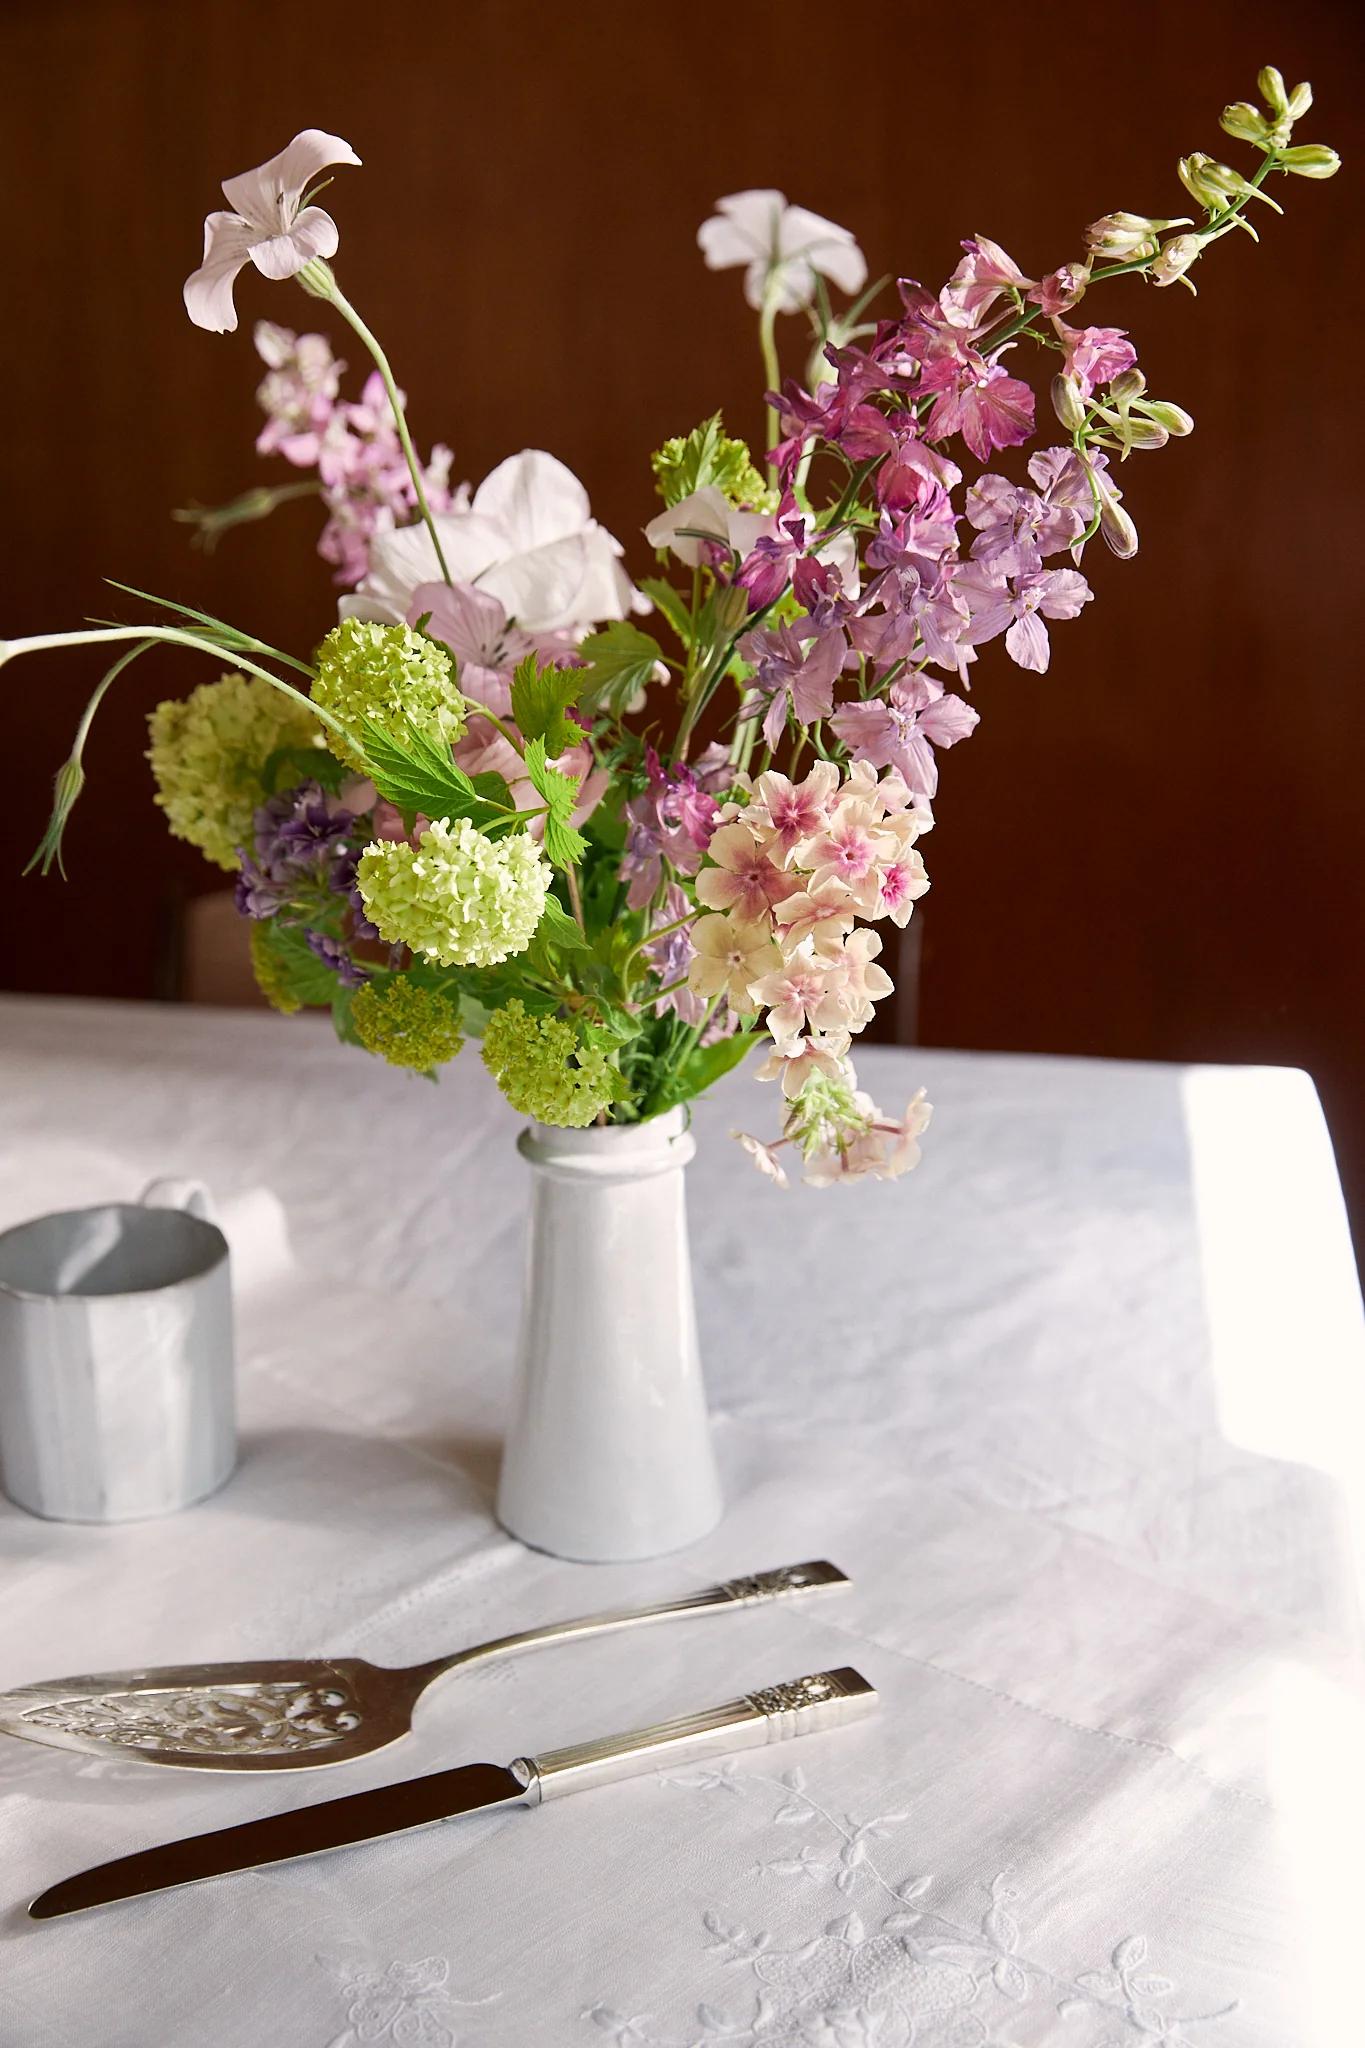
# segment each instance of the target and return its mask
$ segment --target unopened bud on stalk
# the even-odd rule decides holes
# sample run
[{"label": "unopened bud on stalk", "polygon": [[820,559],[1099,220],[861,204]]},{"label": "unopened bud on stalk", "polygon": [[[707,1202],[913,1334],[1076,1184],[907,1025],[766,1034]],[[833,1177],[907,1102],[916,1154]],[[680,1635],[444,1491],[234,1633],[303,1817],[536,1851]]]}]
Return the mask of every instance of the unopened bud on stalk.
[{"label": "unopened bud on stalk", "polygon": [[1144,409],[1156,423],[1162,427],[1169,436],[1182,438],[1193,432],[1194,424],[1192,416],[1181,407],[1172,402],[1143,400]]},{"label": "unopened bud on stalk", "polygon": [[1122,449],[1124,456],[1133,451],[1149,451],[1165,446],[1169,437],[1166,429],[1154,420],[1119,409],[1099,408],[1098,414]]},{"label": "unopened bud on stalk", "polygon": [[1258,88],[1271,111],[1277,118],[1289,115],[1290,104],[1281,72],[1275,66],[1265,66],[1258,75]]},{"label": "unopened bud on stalk", "polygon": [[1165,286],[1185,278],[1185,273],[1201,253],[1204,238],[1195,232],[1176,236],[1162,246],[1151,267],[1150,275],[1157,286]]},{"label": "unopened bud on stalk", "polygon": [[1231,201],[1256,197],[1280,213],[1284,210],[1268,194],[1253,185],[1239,173],[1202,152],[1195,152],[1179,161],[1178,170],[1182,182],[1195,198],[1211,212],[1216,212]]},{"label": "unopened bud on stalk", "polygon": [[1110,214],[1091,224],[1086,230],[1085,243],[1092,254],[1124,261],[1140,256],[1154,256],[1160,245],[1160,235],[1172,228],[1192,225],[1187,218],[1158,219],[1121,211]]},{"label": "unopened bud on stalk", "polygon": [[1236,102],[1225,107],[1220,117],[1220,125],[1226,133],[1266,150],[1272,146],[1271,127],[1262,113],[1249,102]]},{"label": "unopened bud on stalk", "polygon": [[1311,83],[1304,81],[1297,85],[1289,95],[1288,106],[1288,118],[1292,121],[1296,121],[1312,107],[1313,97]]},{"label": "unopened bud on stalk", "polygon": [[1138,551],[1139,539],[1135,523],[1117,499],[1117,494],[1111,496],[1106,494],[1102,501],[1100,519],[1100,532],[1111,552],[1120,559],[1130,559]]},{"label": "unopened bud on stalk", "polygon": [[1337,151],[1326,145],[1297,145],[1281,151],[1278,161],[1284,168],[1294,174],[1311,178],[1324,179],[1335,175],[1340,167],[1341,160]]},{"label": "unopened bud on stalk", "polygon": [[1146,377],[1140,369],[1134,367],[1120,373],[1110,384],[1110,394],[1114,401],[1121,405],[1125,405],[1140,397],[1146,387]]},{"label": "unopened bud on stalk", "polygon": [[1084,425],[1086,417],[1086,407],[1078,386],[1074,380],[1060,372],[1052,379],[1051,396],[1054,411],[1061,425],[1068,431],[1074,433]]}]

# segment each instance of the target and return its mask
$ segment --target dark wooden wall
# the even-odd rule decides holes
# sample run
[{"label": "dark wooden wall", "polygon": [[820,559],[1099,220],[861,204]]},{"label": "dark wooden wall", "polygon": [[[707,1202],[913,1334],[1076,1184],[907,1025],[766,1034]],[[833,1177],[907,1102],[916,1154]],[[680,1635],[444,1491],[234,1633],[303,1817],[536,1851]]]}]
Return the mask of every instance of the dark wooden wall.
[{"label": "dark wooden wall", "polygon": [[[1084,312],[1131,327],[1153,387],[1195,413],[1194,440],[1131,461],[1125,480],[1144,546],[1131,565],[1091,555],[1097,602],[1056,633],[1052,673],[1034,679],[992,653],[979,670],[980,732],[946,761],[926,908],[922,1035],[951,1045],[1302,1064],[1318,1079],[1356,1202],[1365,1208],[1365,1094],[1361,1083],[1362,479],[1362,21],[1356,0],[1244,0],[1234,11],[1162,4],[1093,11],[1013,4],[689,8],[598,4],[286,7],[257,0],[6,0],[1,12],[5,524],[0,630],[19,634],[118,609],[104,574],[217,610],[281,643],[308,648],[330,621],[331,596],[309,504],[230,537],[212,561],[190,552],[168,509],[286,472],[254,458],[254,317],[306,326],[312,310],[292,287],[244,278],[236,337],[192,329],[179,300],[219,178],[264,159],[305,124],[342,132],[366,161],[333,185],[344,287],[389,343],[420,442],[448,438],[467,477],[527,444],[549,446],[577,470],[642,571],[650,448],[722,404],[733,427],[762,434],[753,332],[734,276],[704,272],[692,236],[719,193],[768,182],[855,229],[875,267],[942,281],[962,233],[989,232],[1035,272],[1077,253],[1082,225],[1108,208],[1182,212],[1174,159],[1195,146],[1236,156],[1215,118],[1269,60],[1315,83],[1319,106],[1300,131],[1349,155],[1335,183],[1277,186],[1289,216],[1219,246],[1198,269],[1200,296],[1113,285]],[[134,997],[154,991],[159,930],[173,895],[213,879],[160,829],[141,756],[146,707],[206,672],[161,656],[134,671],[103,713],[89,758],[93,783],[70,835],[68,883],[16,880],[96,663],[73,655],[5,670],[5,890],[0,985]]]}]

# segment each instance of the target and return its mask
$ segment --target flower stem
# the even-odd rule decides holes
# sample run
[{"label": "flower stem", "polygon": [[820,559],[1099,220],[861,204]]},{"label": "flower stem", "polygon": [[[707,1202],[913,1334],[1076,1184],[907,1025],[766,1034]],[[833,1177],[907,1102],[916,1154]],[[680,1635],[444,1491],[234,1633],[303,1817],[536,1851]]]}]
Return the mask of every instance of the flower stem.
[{"label": "flower stem", "polygon": [[[769,275],[760,315],[759,336],[766,381],[766,390],[776,393],[780,387],[780,364],[775,337],[775,323],[778,310],[775,271]],[[779,430],[779,418],[776,410],[770,405],[766,407],[766,448],[770,455],[777,442]]]},{"label": "flower stem", "polygon": [[400,395],[388,360],[377,339],[341,291],[329,265],[315,258],[298,273],[309,293],[330,302],[358,336],[375,363],[386,391],[413,486],[420,515],[430,535],[443,580],[450,586],[452,580],[426,496],[422,475],[411,440]]}]

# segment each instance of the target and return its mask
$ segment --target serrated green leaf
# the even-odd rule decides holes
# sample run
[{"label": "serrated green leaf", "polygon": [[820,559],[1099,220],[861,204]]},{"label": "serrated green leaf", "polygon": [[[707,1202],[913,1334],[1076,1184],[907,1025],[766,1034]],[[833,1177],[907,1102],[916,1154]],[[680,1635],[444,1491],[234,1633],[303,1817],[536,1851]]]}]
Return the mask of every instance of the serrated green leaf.
[{"label": "serrated green leaf", "polygon": [[655,664],[662,660],[662,650],[656,640],[629,621],[617,620],[583,640],[578,651],[590,665],[584,677],[583,700],[595,706],[603,703],[619,718],[650,680]]},{"label": "serrated green leaf", "polygon": [[552,893],[547,896],[544,910],[532,944],[539,944],[543,940],[560,952],[577,955],[590,954],[593,949],[575,920],[564,908]]},{"label": "serrated green leaf", "polygon": [[587,842],[580,832],[552,814],[546,818],[543,843],[546,856],[554,867],[561,870],[578,866],[585,854]]},{"label": "serrated green leaf", "polygon": [[639,587],[642,593],[650,599],[667,620],[684,648],[690,646],[691,620],[690,609],[679,591],[662,578],[647,578],[641,580]]},{"label": "serrated green leaf", "polygon": [[466,818],[480,828],[505,819],[510,805],[482,792],[450,758],[448,749],[430,740],[409,723],[402,743],[369,718],[362,720],[362,735],[367,770],[380,796],[397,806],[409,823],[419,812],[431,818]]},{"label": "serrated green leaf", "polygon": [[773,494],[754,464],[749,448],[743,441],[725,435],[719,411],[685,436],[672,439],[650,458],[659,491],[668,507],[708,485],[719,489],[732,503],[764,507]]},{"label": "serrated green leaf", "polygon": [[549,809],[551,819],[563,822],[571,815],[577,796],[578,782],[547,762],[544,739],[538,738],[527,742],[524,758],[528,778]]},{"label": "serrated green leaf", "polygon": [[583,691],[586,678],[582,669],[540,665],[533,653],[516,666],[510,695],[512,716],[526,741],[544,739],[548,755],[562,754],[582,737],[581,728],[564,716],[569,706],[577,702]]}]

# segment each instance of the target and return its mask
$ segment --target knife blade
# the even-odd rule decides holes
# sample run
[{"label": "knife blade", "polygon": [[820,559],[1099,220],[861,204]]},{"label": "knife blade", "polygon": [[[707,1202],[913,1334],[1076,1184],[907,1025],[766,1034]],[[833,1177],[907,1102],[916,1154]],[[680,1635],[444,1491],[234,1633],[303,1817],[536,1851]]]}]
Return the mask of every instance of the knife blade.
[{"label": "knife blade", "polygon": [[414,1831],[469,1814],[519,1805],[535,1806],[552,1797],[645,1772],[838,1725],[876,1709],[877,1693],[857,1671],[845,1667],[768,1687],[719,1706],[637,1730],[498,1765],[473,1763],[163,1844],[109,1861],[62,1880],[37,1896],[28,1907],[30,1918],[45,1920],[250,1869],[269,1866]]}]

